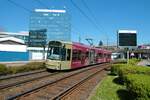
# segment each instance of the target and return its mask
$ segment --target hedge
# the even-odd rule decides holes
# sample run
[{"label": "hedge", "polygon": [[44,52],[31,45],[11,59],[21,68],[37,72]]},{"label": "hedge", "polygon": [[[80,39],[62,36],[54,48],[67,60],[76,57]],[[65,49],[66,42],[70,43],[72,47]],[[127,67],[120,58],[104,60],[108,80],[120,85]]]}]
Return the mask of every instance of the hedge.
[{"label": "hedge", "polygon": [[25,72],[33,70],[41,69],[45,68],[44,63],[42,62],[33,62],[26,64],[27,65],[19,66],[15,67],[15,66],[9,68],[9,71],[13,74],[20,73],[21,72]]},{"label": "hedge", "polygon": [[2,64],[0,64],[0,75],[5,74],[9,71],[8,70],[6,66]]},{"label": "hedge", "polygon": [[112,64],[111,67],[111,74],[114,75],[118,75],[120,68],[121,67],[126,67],[128,65],[124,64]]},{"label": "hedge", "polygon": [[129,65],[126,67],[120,67],[118,73],[119,77],[123,77],[129,74],[145,74],[150,75],[150,68],[146,67],[136,66],[129,66]]},{"label": "hedge", "polygon": [[150,100],[150,76],[148,75],[133,74],[130,74],[126,76],[126,82],[125,80],[126,86],[127,88],[132,95],[134,99],[139,100]]},{"label": "hedge", "polygon": [[129,74],[143,74],[150,75],[150,68],[148,67],[139,66],[135,66],[127,64],[116,64],[112,65],[111,69],[111,73],[117,75],[123,80],[124,80],[124,77]]},{"label": "hedge", "polygon": [[133,60],[128,64],[113,64],[111,68],[111,73],[119,76],[121,82],[126,85],[126,86],[129,91],[133,96],[134,99],[139,100],[150,100],[150,68],[148,67],[138,66],[136,65],[138,60]]},{"label": "hedge", "polygon": [[132,58],[131,60],[130,58],[128,64],[133,65],[137,65],[137,63],[141,61],[140,59]]},{"label": "hedge", "polygon": [[7,67],[4,65],[0,65],[0,74],[14,74],[22,72],[25,72],[33,70],[44,69],[45,67],[44,62],[32,62],[30,63],[25,64],[27,65],[17,66]]},{"label": "hedge", "polygon": [[119,70],[122,68],[130,66],[136,66],[136,64],[141,60],[137,59],[133,58],[134,59],[130,59],[128,63],[129,64],[118,63],[120,64],[113,64],[111,68],[111,74],[118,75],[119,74]]}]

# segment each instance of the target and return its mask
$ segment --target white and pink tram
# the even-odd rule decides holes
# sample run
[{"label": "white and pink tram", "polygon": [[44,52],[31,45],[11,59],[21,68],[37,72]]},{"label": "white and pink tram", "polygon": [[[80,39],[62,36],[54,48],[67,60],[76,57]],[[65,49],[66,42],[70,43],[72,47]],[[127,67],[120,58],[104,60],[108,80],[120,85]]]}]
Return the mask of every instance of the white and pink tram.
[{"label": "white and pink tram", "polygon": [[48,44],[47,57],[45,65],[46,65],[47,69],[58,70],[66,70],[79,68],[88,66],[89,65],[101,63],[108,62],[112,61],[111,60],[111,53],[110,51],[97,48],[88,46],[80,43],[73,42],[55,41],[50,41]]}]

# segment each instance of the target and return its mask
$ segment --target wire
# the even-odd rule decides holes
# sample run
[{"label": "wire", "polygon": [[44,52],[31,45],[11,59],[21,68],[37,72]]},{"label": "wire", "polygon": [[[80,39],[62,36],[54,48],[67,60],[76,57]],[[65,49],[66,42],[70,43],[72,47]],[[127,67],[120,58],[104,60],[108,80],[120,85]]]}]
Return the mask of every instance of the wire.
[{"label": "wire", "polygon": [[23,9],[28,12],[32,12],[32,11],[19,4],[11,0],[7,0],[8,2],[18,7]]},{"label": "wire", "polygon": [[[97,26],[98,26],[97,21],[92,11],[89,7],[85,1],[86,0],[81,0],[84,5],[91,14],[93,19],[94,19],[95,22]],[[107,39],[108,39],[108,35],[109,34],[105,33]],[[98,28],[99,28],[100,27],[98,27]]]},{"label": "wire", "polygon": [[97,22],[96,18],[93,13],[92,11],[84,0],[81,0],[82,2],[89,12],[90,14],[91,12],[92,17],[94,20],[96,24],[98,25],[96,22]]},{"label": "wire", "polygon": [[89,21],[90,22],[92,23],[95,28],[99,31],[100,31],[100,30],[97,24],[85,13],[84,12],[84,11],[77,6],[76,3],[73,2],[73,0],[71,0],[71,2],[73,5],[75,7],[79,10],[81,14],[85,16]]},{"label": "wire", "polygon": [[35,1],[44,7],[46,7],[46,9],[49,9],[49,7],[44,4],[44,3],[39,0],[35,0]]}]

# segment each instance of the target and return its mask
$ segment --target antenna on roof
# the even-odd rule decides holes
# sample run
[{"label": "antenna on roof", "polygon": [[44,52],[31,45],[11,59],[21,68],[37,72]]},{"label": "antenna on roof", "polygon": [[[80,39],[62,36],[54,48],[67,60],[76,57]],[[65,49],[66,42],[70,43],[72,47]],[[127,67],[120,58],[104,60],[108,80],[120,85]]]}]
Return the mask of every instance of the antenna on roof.
[{"label": "antenna on roof", "polygon": [[91,45],[89,46],[93,46],[93,39],[91,38],[86,38],[86,41]]}]

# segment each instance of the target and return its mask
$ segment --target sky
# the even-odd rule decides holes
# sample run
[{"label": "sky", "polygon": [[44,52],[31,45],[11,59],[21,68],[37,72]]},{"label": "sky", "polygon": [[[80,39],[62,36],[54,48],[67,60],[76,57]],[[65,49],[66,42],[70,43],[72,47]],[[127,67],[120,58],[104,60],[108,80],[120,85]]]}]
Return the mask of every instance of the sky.
[{"label": "sky", "polygon": [[[137,30],[137,37],[138,45],[143,44],[150,43],[150,0],[73,0],[73,1],[92,21],[93,22],[97,24],[98,28],[97,28],[72,4],[71,0],[11,0],[13,1],[31,11],[32,11],[37,8],[44,9],[44,8],[57,9],[61,9],[65,7],[71,16],[71,20],[72,30],[71,32],[72,36],[72,41],[78,41],[79,35],[81,38],[81,42],[88,44],[85,39],[88,38],[92,38],[95,45],[98,45],[99,40],[102,40],[104,44],[106,44],[108,40],[108,45],[116,45],[117,37],[117,30],[122,29],[133,30]],[[29,31],[29,18],[31,13],[23,8],[15,5],[11,3],[6,0],[0,0],[0,31],[14,32],[25,31]],[[89,7],[90,11],[85,7],[84,1],[88,7]]]}]

